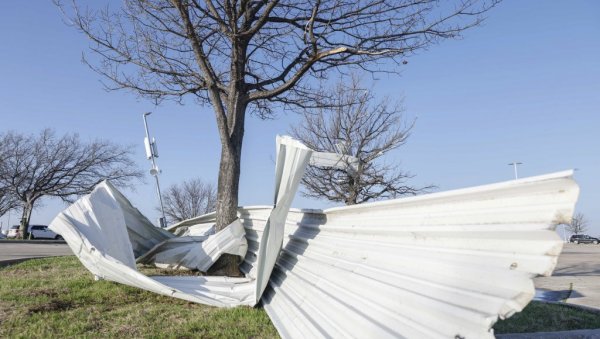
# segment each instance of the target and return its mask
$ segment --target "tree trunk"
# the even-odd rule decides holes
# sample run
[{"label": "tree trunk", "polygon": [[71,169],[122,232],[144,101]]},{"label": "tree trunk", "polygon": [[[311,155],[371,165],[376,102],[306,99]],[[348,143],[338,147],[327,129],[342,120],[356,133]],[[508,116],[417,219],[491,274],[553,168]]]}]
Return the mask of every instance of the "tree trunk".
[{"label": "tree trunk", "polygon": [[218,231],[223,229],[237,218],[239,178],[240,176],[241,146],[241,137],[239,144],[235,145],[230,144],[222,146],[221,156],[218,181],[218,189],[216,209],[216,230]]},{"label": "tree trunk", "polygon": [[357,193],[358,186],[356,182],[356,180],[354,176],[350,176],[349,178],[348,187],[349,191],[345,202],[346,205],[354,205],[357,203],[357,199],[358,191]]},{"label": "tree trunk", "polygon": [[33,208],[33,204],[29,203],[25,203],[23,207],[22,215],[20,223],[19,234],[19,238],[22,239],[27,239],[29,235],[28,229],[29,223]]},{"label": "tree trunk", "polygon": [[346,201],[346,205],[354,205],[358,203],[358,199],[360,192],[361,185],[360,181],[363,171],[362,161],[359,160],[358,168],[356,172],[349,175],[349,190],[348,195]]},{"label": "tree trunk", "polygon": [[[241,157],[241,138],[239,138],[236,145],[229,144],[223,145],[219,170],[218,187],[218,191],[216,207],[216,230],[220,231],[237,219],[238,201],[238,193],[240,173]],[[217,275],[236,276],[241,276],[239,269],[240,260],[238,256],[226,254],[223,254],[211,268],[209,274]]]},{"label": "tree trunk", "polygon": [[[232,43],[231,76],[226,104],[226,120],[220,113],[223,107],[216,110],[222,147],[218,183],[218,190],[216,208],[216,232],[220,231],[237,219],[238,215],[238,197],[242,147],[246,112],[248,105],[247,97],[248,91],[244,80],[245,74],[246,51],[248,42],[237,39],[233,39]],[[230,276],[242,276],[239,267],[240,257],[224,254],[211,268],[213,272]],[[218,103],[215,99],[213,103]]]},{"label": "tree trunk", "polygon": [[[216,231],[222,230],[238,218],[238,196],[241,162],[242,144],[244,132],[244,126],[246,105],[238,99],[237,101],[233,101],[228,104],[229,118],[230,118],[227,131],[231,131],[229,135],[221,135],[222,149],[219,170],[216,210]],[[211,273],[215,274],[231,276],[240,276],[239,265],[240,260],[237,256],[225,254],[212,266]]]}]

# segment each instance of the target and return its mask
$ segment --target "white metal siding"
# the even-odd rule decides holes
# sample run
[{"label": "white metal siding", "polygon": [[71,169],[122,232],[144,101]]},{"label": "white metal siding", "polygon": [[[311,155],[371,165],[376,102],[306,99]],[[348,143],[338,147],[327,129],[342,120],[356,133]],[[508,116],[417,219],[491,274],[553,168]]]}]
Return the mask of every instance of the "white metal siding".
[{"label": "white metal siding", "polygon": [[[489,330],[499,317],[507,317],[521,310],[534,297],[533,275],[552,273],[562,248],[562,241],[551,227],[553,219],[570,217],[578,194],[578,187],[571,178],[571,171],[553,175],[424,196],[327,210],[323,212],[290,211],[286,228],[287,238],[263,299],[263,305],[282,336],[288,338],[325,337],[345,337],[368,338],[393,337],[423,338],[428,337],[462,337],[471,338],[494,337]],[[246,221],[251,250],[258,245],[251,240],[261,231],[261,222],[256,219],[264,210],[249,210]],[[245,260],[251,264],[253,254],[249,253]]]}]

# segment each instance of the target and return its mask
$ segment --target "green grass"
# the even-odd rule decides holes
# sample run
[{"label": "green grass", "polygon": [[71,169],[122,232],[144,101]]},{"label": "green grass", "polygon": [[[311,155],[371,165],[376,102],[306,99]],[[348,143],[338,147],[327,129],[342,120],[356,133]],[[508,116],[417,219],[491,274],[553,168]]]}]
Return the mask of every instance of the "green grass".
[{"label": "green grass", "polygon": [[[218,338],[277,338],[277,333],[263,309],[244,307],[222,309],[162,296],[136,288],[106,281],[94,282],[92,276],[74,256],[31,260],[0,269],[0,338],[33,338],[112,337],[184,338],[193,337]],[[494,327],[496,333],[515,333],[600,328],[600,314],[566,306],[533,302],[521,312],[506,320],[498,322]],[[141,268],[147,274],[165,274],[161,270]],[[184,272],[181,274],[198,274],[191,272]]]},{"label": "green grass", "polygon": [[222,309],[162,296],[136,288],[106,281],[94,281],[91,275],[74,256],[32,260],[0,269],[0,338],[11,337],[19,338],[113,337],[185,338],[190,337],[225,338],[277,338],[277,333],[263,309],[244,307]]},{"label": "green grass", "polygon": [[495,333],[519,333],[540,332],[563,331],[585,329],[596,329],[600,328],[600,312],[589,311],[564,305],[551,304],[533,301],[523,311],[514,315],[508,319],[499,321],[494,327]]}]

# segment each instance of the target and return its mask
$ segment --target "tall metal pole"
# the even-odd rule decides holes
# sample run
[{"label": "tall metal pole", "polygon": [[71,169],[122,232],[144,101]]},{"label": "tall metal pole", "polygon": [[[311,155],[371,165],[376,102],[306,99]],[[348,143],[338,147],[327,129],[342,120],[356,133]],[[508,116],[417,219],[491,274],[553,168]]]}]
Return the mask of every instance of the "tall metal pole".
[{"label": "tall metal pole", "polygon": [[159,170],[156,164],[155,158],[157,157],[156,150],[155,141],[150,138],[149,130],[147,120],[147,116],[153,112],[147,112],[143,114],[144,125],[146,136],[145,145],[147,156],[147,158],[151,160],[152,164],[152,168],[150,170],[150,174],[154,176],[156,184],[157,194],[159,199],[161,210],[162,216],[159,220],[159,226],[163,228],[166,227],[166,220],[164,211],[164,207],[158,178]]},{"label": "tall metal pole", "polygon": [[518,175],[517,166],[522,164],[522,162],[514,162],[507,164],[510,165],[514,167],[514,170],[515,180],[518,179]]}]

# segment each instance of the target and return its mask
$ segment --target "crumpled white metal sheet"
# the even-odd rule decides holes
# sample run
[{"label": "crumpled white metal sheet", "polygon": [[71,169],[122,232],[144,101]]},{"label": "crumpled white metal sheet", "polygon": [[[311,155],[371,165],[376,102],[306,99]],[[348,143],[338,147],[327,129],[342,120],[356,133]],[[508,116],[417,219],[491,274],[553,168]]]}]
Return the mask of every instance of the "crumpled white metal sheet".
[{"label": "crumpled white metal sheet", "polygon": [[[105,182],[105,190],[110,193],[110,197],[119,205],[125,224],[127,228],[127,232],[135,257],[139,256],[165,240],[173,238],[173,234],[163,229],[155,227],[144,215],[129,202],[130,201],[108,182]],[[90,206],[81,206],[81,208],[87,208]]]},{"label": "crumpled white metal sheet", "polygon": [[523,309],[535,295],[531,278],[537,275],[551,275],[564,243],[552,228],[556,220],[567,220],[571,217],[579,190],[569,171],[549,175],[472,188],[381,202],[329,209],[322,213],[290,211],[288,222],[296,218],[297,224],[287,229],[287,238],[262,300],[265,308],[283,338],[330,337],[379,338],[384,337],[427,338],[479,338],[494,337],[491,328],[498,318],[505,318]]},{"label": "crumpled white metal sheet", "polygon": [[240,305],[254,305],[256,302],[254,282],[248,278],[163,276],[159,277],[147,277],[137,271],[132,244],[128,235],[127,212],[127,204],[123,204],[117,197],[119,192],[106,181],[97,186],[91,194],[83,197],[58,215],[51,223],[50,228],[57,233],[61,234],[75,254],[88,270],[100,279],[105,279],[148,290],[156,293],[214,306],[229,307]]},{"label": "crumpled white metal sheet", "polygon": [[[256,267],[248,277],[242,278],[210,277],[147,277],[137,272],[135,256],[142,262],[155,262],[160,266],[179,267],[206,270],[225,252],[242,256],[246,253],[247,245],[244,229],[239,220],[213,235],[176,238],[171,234],[156,228],[119,192],[107,182],[98,185],[91,194],[80,199],[56,217],[49,228],[63,236],[80,260],[97,278],[110,280],[192,301],[218,306],[255,305],[259,300],[268,282],[272,269],[281,249],[285,220],[296,191],[313,152],[291,137],[278,137],[274,203],[264,226],[268,231],[263,233],[257,251],[256,259],[253,263]],[[204,223],[212,221],[213,214],[197,219]],[[334,157],[327,157],[329,162]]]},{"label": "crumpled white metal sheet", "polygon": [[277,136],[275,179],[274,207],[271,211],[259,243],[256,266],[256,294],[259,299],[269,281],[270,276],[281,249],[284,236],[284,227],[286,218],[306,168],[311,158],[312,151],[298,141],[290,137],[283,137]]},{"label": "crumpled white metal sheet", "polygon": [[168,239],[157,245],[149,251],[137,259],[137,263],[148,264],[152,264],[158,267],[173,269],[195,269],[205,273],[214,264],[221,255],[225,253],[240,256],[241,258],[245,257],[247,250],[247,244],[244,228],[238,219],[223,230],[212,235],[198,236],[185,236]]}]

